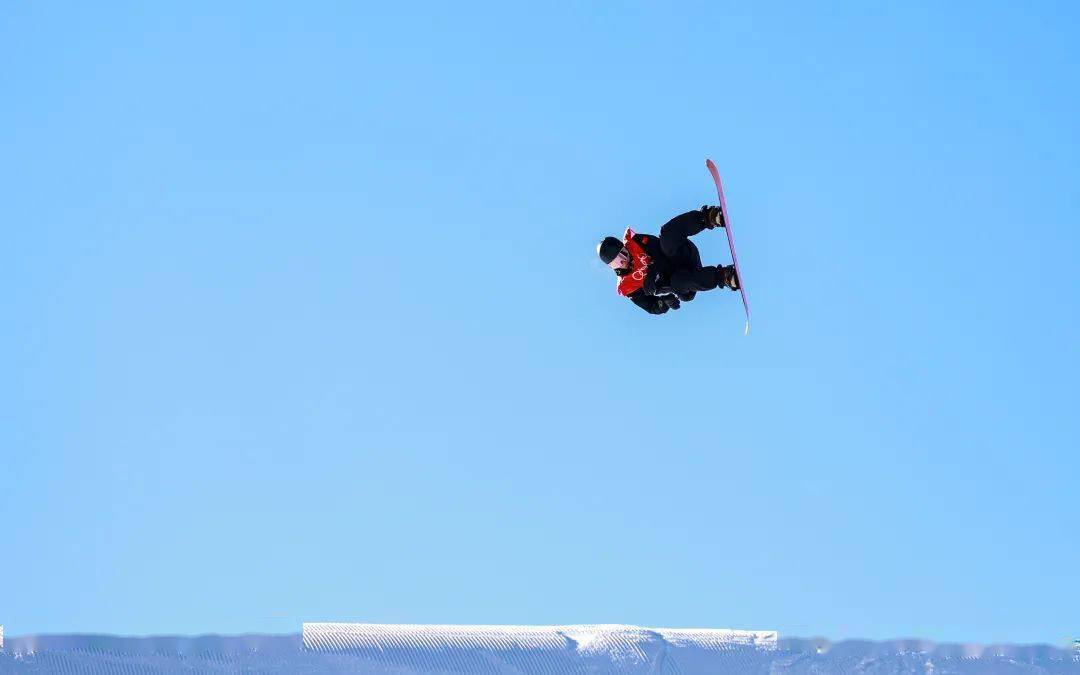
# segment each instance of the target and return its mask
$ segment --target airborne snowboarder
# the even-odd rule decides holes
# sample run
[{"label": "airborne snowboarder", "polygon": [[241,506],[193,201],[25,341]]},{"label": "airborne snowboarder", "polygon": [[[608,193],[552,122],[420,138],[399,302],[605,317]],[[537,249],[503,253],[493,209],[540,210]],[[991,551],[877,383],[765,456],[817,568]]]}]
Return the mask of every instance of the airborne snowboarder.
[{"label": "airborne snowboarder", "polygon": [[680,308],[681,303],[693,300],[697,292],[711,290],[720,286],[739,291],[739,279],[735,266],[703,266],[696,245],[688,238],[708,229],[726,226],[722,209],[717,206],[703,206],[699,209],[684,213],[673,218],[662,227],[659,236],[638,234],[627,228],[622,240],[610,236],[603,239],[597,247],[598,255],[605,264],[612,268],[619,279],[617,288],[618,292],[649,313],[658,315]]}]

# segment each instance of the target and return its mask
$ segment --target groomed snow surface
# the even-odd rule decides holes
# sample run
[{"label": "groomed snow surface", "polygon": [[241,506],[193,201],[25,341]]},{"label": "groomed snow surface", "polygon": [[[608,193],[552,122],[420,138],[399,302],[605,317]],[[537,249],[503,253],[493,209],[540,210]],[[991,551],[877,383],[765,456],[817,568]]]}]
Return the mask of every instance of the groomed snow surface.
[{"label": "groomed snow surface", "polygon": [[527,626],[458,626],[307,623],[301,634],[131,638],[87,635],[9,636],[0,652],[0,673],[366,673],[384,675],[514,674],[559,675],[696,675],[810,673],[825,675],[844,673],[1069,673],[1080,674],[1080,652],[1046,646],[1003,646],[939,645],[922,641],[850,641],[832,644],[824,640],[778,639],[776,632],[715,629],[654,629],[620,625],[531,627]]}]

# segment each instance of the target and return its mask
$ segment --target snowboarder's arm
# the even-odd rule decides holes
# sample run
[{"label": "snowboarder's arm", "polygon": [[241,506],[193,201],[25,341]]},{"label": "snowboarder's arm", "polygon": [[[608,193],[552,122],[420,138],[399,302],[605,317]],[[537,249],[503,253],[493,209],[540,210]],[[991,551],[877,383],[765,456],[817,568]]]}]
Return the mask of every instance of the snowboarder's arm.
[{"label": "snowboarder's arm", "polygon": [[663,301],[661,297],[657,296],[649,295],[640,291],[628,297],[633,303],[651,314],[659,315],[667,312],[669,308],[667,303]]},{"label": "snowboarder's arm", "polygon": [[670,292],[670,274],[663,274],[658,271],[650,271],[644,282],[642,289],[645,294],[656,296],[662,296]]}]

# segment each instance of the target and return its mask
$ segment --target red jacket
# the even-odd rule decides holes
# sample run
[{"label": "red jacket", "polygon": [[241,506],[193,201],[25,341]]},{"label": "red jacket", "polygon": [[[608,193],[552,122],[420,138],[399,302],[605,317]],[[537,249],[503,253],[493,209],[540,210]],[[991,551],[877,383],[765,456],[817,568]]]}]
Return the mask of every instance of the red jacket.
[{"label": "red jacket", "polygon": [[617,287],[619,294],[629,298],[632,302],[651,314],[663,314],[670,308],[661,298],[670,293],[665,280],[670,277],[671,265],[660,244],[659,238],[653,235],[640,235],[627,228],[623,241],[631,259],[629,270],[620,276]]},{"label": "red jacket", "polygon": [[653,261],[646,251],[645,246],[649,244],[651,237],[647,235],[637,236],[629,227],[624,234],[624,244],[630,256],[631,267],[629,272],[619,278],[617,289],[620,295],[628,297],[642,289],[648,276]]}]

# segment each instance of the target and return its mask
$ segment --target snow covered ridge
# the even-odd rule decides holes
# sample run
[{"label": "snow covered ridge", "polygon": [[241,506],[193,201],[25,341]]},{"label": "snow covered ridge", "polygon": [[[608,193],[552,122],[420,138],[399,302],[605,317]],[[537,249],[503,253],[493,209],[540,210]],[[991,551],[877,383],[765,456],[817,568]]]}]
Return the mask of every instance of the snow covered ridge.
[{"label": "snow covered ridge", "polygon": [[583,652],[612,650],[637,652],[655,642],[705,649],[729,649],[733,646],[756,646],[766,649],[775,649],[778,635],[775,631],[758,631],[723,629],[682,629],[646,628],[624,625],[534,626],[492,625],[432,625],[345,623],[304,623],[302,635],[305,647],[319,651],[402,648],[419,650],[428,649],[524,649],[539,650],[572,648]]},{"label": "snow covered ridge", "polygon": [[304,646],[314,651],[353,654],[381,667],[400,669],[410,673],[646,673],[666,673],[713,672],[716,665],[742,663],[742,656],[776,648],[777,632],[721,629],[655,629],[624,625],[526,626],[383,625],[379,624],[307,623],[303,627]]},{"label": "snow covered ridge", "polygon": [[619,625],[534,627],[524,626],[441,626],[305,623],[302,634],[177,637],[123,637],[92,635],[8,636],[0,655],[0,673],[84,673],[110,675],[114,673],[354,673],[378,675],[456,675],[477,673],[497,675],[692,675],[897,673],[1062,674],[1080,675],[1080,650],[1047,646],[1008,646],[942,645],[919,640],[830,642],[820,639],[779,638],[771,631],[655,629]]}]

